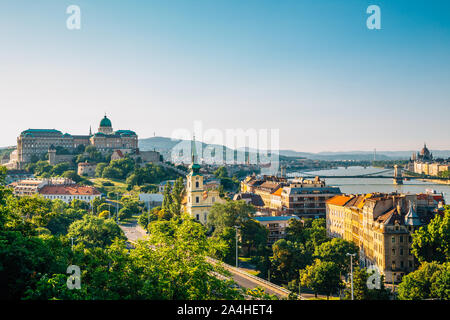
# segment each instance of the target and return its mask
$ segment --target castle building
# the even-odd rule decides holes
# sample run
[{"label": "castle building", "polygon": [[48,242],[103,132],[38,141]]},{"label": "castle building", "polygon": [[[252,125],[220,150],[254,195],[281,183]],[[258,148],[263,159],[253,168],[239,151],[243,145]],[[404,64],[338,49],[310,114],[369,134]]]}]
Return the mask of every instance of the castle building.
[{"label": "castle building", "polygon": [[197,164],[195,146],[195,138],[194,140],[192,150],[192,162],[189,174],[185,177],[187,178],[186,187],[186,196],[183,202],[183,208],[190,216],[204,224],[206,224],[208,215],[214,203],[224,203],[224,200],[219,197],[219,192],[215,186],[209,187],[207,181],[204,181],[204,177],[200,172],[201,165]]},{"label": "castle building", "polygon": [[35,159],[47,154],[49,150],[62,149],[70,153],[74,151],[80,146],[95,146],[99,151],[106,152],[118,149],[133,151],[138,150],[138,137],[136,133],[130,130],[120,130],[114,131],[110,120],[106,116],[101,120],[97,133],[93,134],[90,131],[89,135],[73,135],[54,129],[29,129],[22,132],[17,139],[17,148],[10,160],[8,167],[12,169],[20,169],[22,165],[31,162]]}]

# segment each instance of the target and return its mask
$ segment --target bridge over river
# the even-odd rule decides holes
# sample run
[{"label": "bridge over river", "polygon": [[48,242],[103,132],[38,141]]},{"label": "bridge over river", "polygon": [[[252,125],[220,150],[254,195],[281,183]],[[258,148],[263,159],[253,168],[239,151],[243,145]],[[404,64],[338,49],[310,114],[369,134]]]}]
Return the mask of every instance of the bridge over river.
[{"label": "bridge over river", "polygon": [[[299,175],[299,173],[304,177],[313,177],[318,176],[321,178],[352,179],[358,178],[371,179],[393,179],[394,183],[399,184],[402,179],[411,180],[425,180],[423,179],[441,180],[445,181],[449,179],[440,177],[426,175],[416,176],[412,176],[402,173],[401,174],[401,170],[390,169],[387,169],[376,172],[373,172],[361,174],[340,175],[336,174],[332,175],[323,174],[323,175],[318,172],[313,173],[307,172],[288,173],[287,176],[290,177],[295,177]],[[387,173],[392,173],[388,176]]]}]

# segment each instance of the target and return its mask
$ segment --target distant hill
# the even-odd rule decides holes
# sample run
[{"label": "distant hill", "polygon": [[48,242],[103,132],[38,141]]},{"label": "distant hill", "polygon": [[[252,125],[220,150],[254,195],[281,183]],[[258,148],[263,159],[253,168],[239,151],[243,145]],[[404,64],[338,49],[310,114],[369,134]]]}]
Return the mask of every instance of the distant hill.
[{"label": "distant hill", "polygon": [[14,151],[15,147],[11,146],[9,147],[0,147],[0,157],[3,157],[5,154],[8,155],[13,151]]},{"label": "distant hill", "polygon": [[[335,152],[328,152],[310,153],[298,152],[291,150],[280,150],[280,155],[283,155],[291,157],[305,157],[310,159],[319,160],[373,160],[373,152],[365,151],[357,151]],[[376,160],[405,160],[410,159],[412,153],[417,151],[410,150],[412,151],[376,151]],[[450,157],[450,150],[430,150],[433,154],[434,158],[443,158],[445,159]]]},{"label": "distant hill", "polygon": [[[178,139],[172,140],[171,138],[163,137],[152,137],[145,139],[139,139],[138,144],[139,148],[143,151],[155,151],[160,152],[165,159],[171,159],[174,147],[186,150],[190,150],[192,140],[182,140]],[[224,147],[228,155],[236,152],[238,159],[242,159],[244,162],[245,156],[245,150],[234,150],[229,148],[222,145],[211,144],[207,144],[202,142],[196,141],[196,147],[198,154],[200,150],[208,150],[207,154],[211,154],[212,149],[217,151],[215,152],[223,152]],[[191,159],[191,155],[182,154],[178,159],[186,163],[190,163]],[[288,156],[280,155],[280,159],[287,159]],[[254,154],[251,150],[249,154]],[[250,157],[253,159],[253,156]]]},{"label": "distant hill", "polygon": [[[292,150],[280,150],[278,155],[285,157],[306,158],[316,160],[334,161],[353,160],[359,161],[364,160],[373,160],[373,152],[367,151],[323,152],[316,153],[300,152]],[[182,142],[182,145],[187,144],[190,148],[191,140],[172,140],[171,138],[163,137],[151,137],[153,138],[141,139],[139,141],[139,148],[144,151],[154,150],[160,152],[167,160],[170,156],[173,148]],[[413,152],[418,152],[412,150],[410,151],[377,151],[376,156],[376,160],[405,160],[410,158]],[[450,150],[430,150],[435,158],[450,158]],[[204,149],[209,145],[196,141],[196,147],[199,151],[201,147]],[[240,155],[244,154],[244,149],[239,147],[238,151]],[[210,145],[210,147],[224,147],[217,145]],[[229,148],[225,147],[228,152],[234,152]],[[257,152],[253,149],[249,149],[250,152]]]}]

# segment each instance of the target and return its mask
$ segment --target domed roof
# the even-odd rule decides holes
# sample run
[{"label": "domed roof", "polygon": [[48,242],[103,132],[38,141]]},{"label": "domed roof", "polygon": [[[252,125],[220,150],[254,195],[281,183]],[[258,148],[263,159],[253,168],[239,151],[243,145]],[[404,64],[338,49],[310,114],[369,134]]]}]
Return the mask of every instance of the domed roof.
[{"label": "domed roof", "polygon": [[111,122],[107,117],[106,114],[103,119],[102,119],[100,123],[100,127],[112,127],[112,123]]},{"label": "domed roof", "polygon": [[430,153],[430,152],[426,146],[426,144],[424,144],[424,146],[420,152],[421,155],[429,155]]}]

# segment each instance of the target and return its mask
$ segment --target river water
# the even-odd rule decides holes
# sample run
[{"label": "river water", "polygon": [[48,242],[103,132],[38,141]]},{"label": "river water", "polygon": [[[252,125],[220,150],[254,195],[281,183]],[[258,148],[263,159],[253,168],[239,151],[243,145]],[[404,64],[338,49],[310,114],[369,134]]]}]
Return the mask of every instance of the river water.
[{"label": "river water", "polygon": [[[381,192],[388,193],[392,192],[407,193],[425,193],[427,189],[432,189],[439,193],[443,193],[446,203],[448,204],[450,200],[450,185],[439,184],[415,180],[403,181],[404,185],[394,185],[391,178],[327,178],[325,180],[327,185],[339,187],[343,193],[351,194],[364,193]],[[288,177],[300,177],[311,178],[311,176],[350,176],[367,174],[380,172],[387,170],[382,168],[368,167],[352,166],[347,168],[343,167],[328,170],[308,171],[297,172],[288,174]],[[388,172],[384,172],[379,175],[385,176],[393,176],[393,170]]]}]

